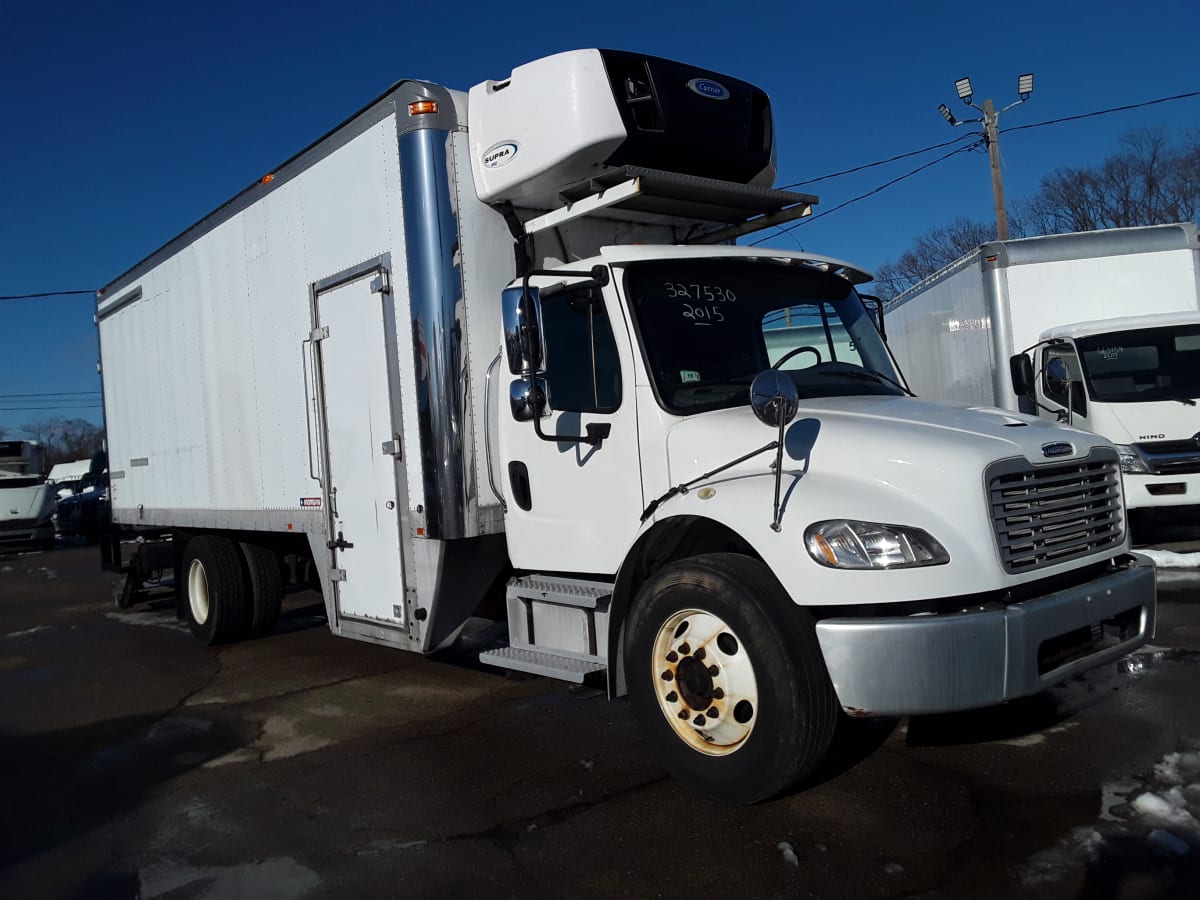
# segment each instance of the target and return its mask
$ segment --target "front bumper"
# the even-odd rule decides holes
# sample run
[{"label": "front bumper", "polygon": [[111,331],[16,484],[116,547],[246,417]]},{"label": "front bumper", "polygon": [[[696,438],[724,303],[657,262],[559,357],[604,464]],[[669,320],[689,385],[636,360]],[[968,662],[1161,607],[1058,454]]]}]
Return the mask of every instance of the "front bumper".
[{"label": "front bumper", "polygon": [[1188,473],[1184,474],[1125,474],[1123,477],[1126,509],[1152,509],[1200,505],[1200,473]]},{"label": "front bumper", "polygon": [[1089,583],[1000,608],[958,613],[886,618],[830,618],[817,622],[817,636],[840,703],[851,715],[904,715],[942,713],[990,706],[1034,693],[1063,680],[1119,658],[1147,642],[1154,632],[1156,605],[1154,566],[1144,557],[1131,556],[1128,565]]}]

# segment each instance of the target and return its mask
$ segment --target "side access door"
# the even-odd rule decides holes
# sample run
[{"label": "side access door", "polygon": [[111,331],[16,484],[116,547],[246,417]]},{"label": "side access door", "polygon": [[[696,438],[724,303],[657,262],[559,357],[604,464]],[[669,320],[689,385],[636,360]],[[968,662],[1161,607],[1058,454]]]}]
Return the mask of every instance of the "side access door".
[{"label": "side access door", "polygon": [[398,362],[395,346],[395,310],[387,269],[380,263],[316,285],[317,357],[322,399],[323,464],[327,482],[330,564],[334,572],[335,607],[339,619],[361,620],[377,626],[407,627],[401,519],[404,470],[401,460]]}]

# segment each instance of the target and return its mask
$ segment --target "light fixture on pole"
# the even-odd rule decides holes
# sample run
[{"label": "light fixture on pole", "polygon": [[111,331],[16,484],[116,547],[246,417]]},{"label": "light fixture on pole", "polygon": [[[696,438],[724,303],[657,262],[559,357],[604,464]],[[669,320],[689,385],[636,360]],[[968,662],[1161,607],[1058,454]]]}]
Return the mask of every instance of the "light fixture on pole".
[{"label": "light fixture on pole", "polygon": [[998,119],[1002,113],[1028,100],[1033,91],[1033,73],[1025,73],[1018,77],[1018,100],[998,111],[994,107],[993,100],[987,99],[982,108],[973,103],[973,89],[969,76],[955,80],[955,88],[958,96],[965,104],[983,114],[981,118],[959,121],[944,103],[939,105],[938,111],[952,127],[969,123],[983,123],[985,140],[987,144],[992,177],[998,240],[1007,240],[1009,236],[1008,223],[1000,164],[998,134]]}]

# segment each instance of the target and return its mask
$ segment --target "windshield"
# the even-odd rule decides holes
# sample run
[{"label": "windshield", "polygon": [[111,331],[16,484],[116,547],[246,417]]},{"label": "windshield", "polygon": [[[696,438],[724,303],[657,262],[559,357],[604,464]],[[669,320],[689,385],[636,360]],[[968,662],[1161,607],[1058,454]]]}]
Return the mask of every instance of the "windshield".
[{"label": "windshield", "polygon": [[1200,324],[1142,329],[1102,334],[1077,339],[1076,344],[1093,398],[1102,402],[1135,402],[1151,400],[1188,400],[1200,398]]},{"label": "windshield", "polygon": [[899,378],[871,319],[849,283],[841,277],[806,266],[768,259],[692,260],[644,262],[629,266],[624,284],[656,392],[664,408],[681,415],[747,403],[749,384],[758,373],[773,366],[787,373],[796,384],[800,398],[872,394],[900,395]]}]

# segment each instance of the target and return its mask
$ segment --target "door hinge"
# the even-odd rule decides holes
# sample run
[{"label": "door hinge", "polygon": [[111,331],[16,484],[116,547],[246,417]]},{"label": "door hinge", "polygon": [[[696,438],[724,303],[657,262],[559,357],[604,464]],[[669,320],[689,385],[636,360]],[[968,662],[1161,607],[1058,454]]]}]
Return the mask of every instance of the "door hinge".
[{"label": "door hinge", "polygon": [[379,276],[372,280],[370,285],[372,293],[390,293],[390,286],[388,276],[386,272],[381,272]]},{"label": "door hinge", "polygon": [[392,440],[382,442],[381,447],[382,455],[387,455],[396,458],[401,458],[402,450],[402,442],[399,435],[394,435]]},{"label": "door hinge", "polygon": [[329,326],[317,327],[310,332],[310,341],[320,341],[329,338],[330,334]]},{"label": "door hinge", "polygon": [[330,569],[330,581],[335,582],[345,582],[347,579],[345,570],[340,568]]}]

